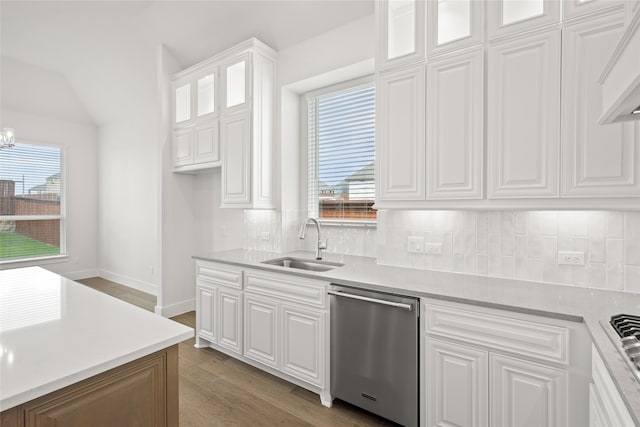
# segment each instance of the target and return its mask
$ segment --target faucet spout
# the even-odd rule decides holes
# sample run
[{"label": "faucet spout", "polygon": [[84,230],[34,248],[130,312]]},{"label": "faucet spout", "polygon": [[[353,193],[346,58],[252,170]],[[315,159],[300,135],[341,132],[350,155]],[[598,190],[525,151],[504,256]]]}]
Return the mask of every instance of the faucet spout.
[{"label": "faucet spout", "polygon": [[316,218],[310,217],[302,224],[299,234],[299,239],[305,239],[306,233],[306,229],[307,225],[311,222],[315,224],[317,231],[317,235],[318,241],[317,239],[316,254],[316,259],[321,260],[322,258],[322,249],[326,249],[326,241],[322,241],[321,236],[321,227],[319,222]]}]

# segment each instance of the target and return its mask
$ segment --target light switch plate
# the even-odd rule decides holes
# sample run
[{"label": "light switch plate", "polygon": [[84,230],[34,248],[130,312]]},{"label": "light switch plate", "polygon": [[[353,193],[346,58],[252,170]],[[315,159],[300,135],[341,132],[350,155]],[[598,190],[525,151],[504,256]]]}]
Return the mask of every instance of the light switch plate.
[{"label": "light switch plate", "polygon": [[424,237],[420,236],[409,236],[408,239],[408,252],[411,253],[424,253]]},{"label": "light switch plate", "polygon": [[558,251],[558,265],[585,265],[584,252]]}]

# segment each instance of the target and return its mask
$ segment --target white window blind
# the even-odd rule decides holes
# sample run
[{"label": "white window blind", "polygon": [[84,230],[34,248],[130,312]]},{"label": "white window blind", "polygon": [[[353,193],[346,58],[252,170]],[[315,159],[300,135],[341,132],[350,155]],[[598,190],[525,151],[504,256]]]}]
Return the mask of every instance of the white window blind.
[{"label": "white window blind", "polygon": [[25,143],[17,143],[14,147],[0,150],[0,262],[60,255],[65,253],[64,188],[64,161],[62,147]]},{"label": "white window blind", "polygon": [[375,87],[372,81],[348,87],[344,87],[318,95],[308,95],[308,207],[309,215],[323,219],[348,220],[376,220],[376,211],[371,208],[375,200]]}]

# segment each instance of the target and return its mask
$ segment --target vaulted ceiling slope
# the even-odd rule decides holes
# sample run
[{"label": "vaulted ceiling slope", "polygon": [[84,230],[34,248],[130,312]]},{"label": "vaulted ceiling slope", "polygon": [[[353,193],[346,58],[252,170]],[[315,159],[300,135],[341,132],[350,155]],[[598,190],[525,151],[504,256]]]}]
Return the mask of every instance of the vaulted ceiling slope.
[{"label": "vaulted ceiling slope", "polygon": [[[163,43],[184,67],[197,63],[215,53],[253,36],[280,50],[362,17],[373,13],[373,0],[299,0],[277,1],[268,0],[250,1],[239,0],[223,1],[9,1],[4,0],[0,2],[0,51],[2,56],[58,72],[65,76],[84,104],[90,117],[99,125],[126,118],[133,119],[143,109],[154,108],[156,97],[156,45]],[[3,78],[3,86],[12,83]]]}]

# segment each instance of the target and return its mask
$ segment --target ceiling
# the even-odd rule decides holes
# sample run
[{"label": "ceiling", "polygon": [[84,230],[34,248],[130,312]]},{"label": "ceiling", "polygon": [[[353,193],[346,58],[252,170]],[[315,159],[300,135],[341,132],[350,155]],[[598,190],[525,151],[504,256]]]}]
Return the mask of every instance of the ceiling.
[{"label": "ceiling", "polygon": [[277,50],[281,50],[332,29],[373,13],[374,0],[300,0],[278,1],[270,0],[148,1],[13,1],[1,0],[0,5],[0,50],[3,56],[60,73],[68,80],[96,124],[102,124],[136,114],[142,108],[148,108],[156,99],[156,46],[162,42],[183,67],[192,65],[222,50],[253,36],[258,38]]}]

